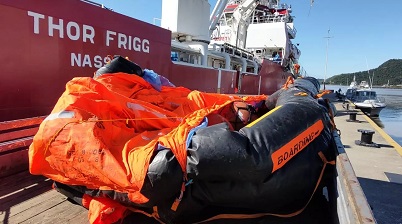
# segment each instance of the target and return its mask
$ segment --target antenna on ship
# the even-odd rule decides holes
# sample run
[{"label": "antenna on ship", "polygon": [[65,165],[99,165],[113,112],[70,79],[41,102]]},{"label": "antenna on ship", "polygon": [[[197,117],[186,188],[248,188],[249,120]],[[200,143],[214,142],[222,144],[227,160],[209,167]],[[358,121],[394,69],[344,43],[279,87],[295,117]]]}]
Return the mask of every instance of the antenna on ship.
[{"label": "antenna on ship", "polygon": [[374,74],[374,70],[373,72],[373,76],[371,79],[370,74],[370,70],[368,66],[368,63],[367,58],[365,55],[366,63],[366,64],[368,75],[369,80],[370,84],[369,82],[370,86],[370,89],[372,89]]},{"label": "antenna on ship", "polygon": [[325,86],[327,74],[327,70],[328,58],[328,53],[329,39],[332,38],[333,38],[333,36],[329,36],[330,30],[330,27],[328,30],[328,36],[324,37],[325,38],[327,39],[326,52],[326,62],[325,67],[324,82],[324,89],[325,91]]}]

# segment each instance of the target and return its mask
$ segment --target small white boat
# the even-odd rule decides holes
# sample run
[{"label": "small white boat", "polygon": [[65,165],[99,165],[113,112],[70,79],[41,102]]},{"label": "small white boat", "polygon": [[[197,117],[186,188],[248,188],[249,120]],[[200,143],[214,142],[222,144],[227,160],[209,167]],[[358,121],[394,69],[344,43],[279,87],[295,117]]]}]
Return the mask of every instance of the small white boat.
[{"label": "small white boat", "polygon": [[362,81],[360,85],[357,85],[357,83],[354,78],[346,93],[346,98],[353,102],[355,104],[355,108],[360,110],[368,115],[372,117],[378,117],[380,113],[381,110],[386,107],[385,99],[381,97],[377,97],[376,91],[371,88],[367,85],[365,81]]}]

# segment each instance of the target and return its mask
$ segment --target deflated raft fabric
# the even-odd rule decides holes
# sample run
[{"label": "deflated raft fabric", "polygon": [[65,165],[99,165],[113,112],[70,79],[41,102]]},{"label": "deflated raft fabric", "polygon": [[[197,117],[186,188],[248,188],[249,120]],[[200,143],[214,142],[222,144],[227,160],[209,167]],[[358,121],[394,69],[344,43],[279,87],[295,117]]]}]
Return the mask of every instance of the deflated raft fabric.
[{"label": "deflated raft fabric", "polygon": [[128,211],[139,212],[166,223],[191,223],[204,220],[224,212],[228,214],[227,218],[239,218],[229,214],[255,214],[266,215],[270,213],[284,217],[297,215],[309,201],[317,189],[328,161],[333,160],[335,155],[331,145],[331,121],[327,108],[323,106],[313,97],[318,93],[319,83],[312,79],[297,79],[294,84],[275,93],[273,100],[264,96],[254,96],[242,98],[236,96],[197,92],[181,87],[162,87],[159,91],[141,77],[123,73],[114,73],[92,78],[75,78],[67,83],[65,91],[58,101],[52,112],[41,125],[29,149],[30,173],[46,176],[54,180],[56,189],[70,197],[89,209],[89,222],[94,223],[113,223],[124,217]]}]

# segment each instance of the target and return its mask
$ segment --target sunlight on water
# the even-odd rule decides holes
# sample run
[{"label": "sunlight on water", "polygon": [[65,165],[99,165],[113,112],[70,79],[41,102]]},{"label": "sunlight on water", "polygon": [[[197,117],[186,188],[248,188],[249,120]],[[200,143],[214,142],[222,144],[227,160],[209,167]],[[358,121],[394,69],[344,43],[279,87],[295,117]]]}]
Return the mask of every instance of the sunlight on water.
[{"label": "sunlight on water", "polygon": [[[387,107],[382,110],[378,118],[373,118],[373,121],[392,137],[396,141],[402,146],[402,131],[400,131],[402,126],[402,89],[392,89],[378,88],[374,88],[374,89],[379,97],[384,97],[387,105]],[[335,91],[341,89],[344,94],[349,86],[330,85],[326,85],[326,89],[331,89]]]}]

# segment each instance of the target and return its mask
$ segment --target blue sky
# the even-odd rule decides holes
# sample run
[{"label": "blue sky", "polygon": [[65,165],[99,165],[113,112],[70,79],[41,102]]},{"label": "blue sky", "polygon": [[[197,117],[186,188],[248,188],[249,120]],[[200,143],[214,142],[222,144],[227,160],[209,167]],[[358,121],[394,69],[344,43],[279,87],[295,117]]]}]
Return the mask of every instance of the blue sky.
[{"label": "blue sky", "polygon": [[[343,73],[349,73],[367,70],[367,64],[369,69],[377,67],[389,59],[402,59],[402,1],[398,0],[367,1],[363,0],[315,0],[313,5],[310,9],[310,0],[288,0],[281,3],[291,4],[295,18],[295,26],[298,32],[294,43],[300,43],[299,47],[302,52],[300,63],[310,75],[319,78],[324,78],[325,70],[326,48],[328,31],[330,27],[330,34],[333,38],[329,39],[327,77]],[[101,3],[117,12],[152,24],[155,18],[161,18],[161,10],[162,0],[99,0],[95,2]],[[209,0],[212,10],[217,0]]]}]

